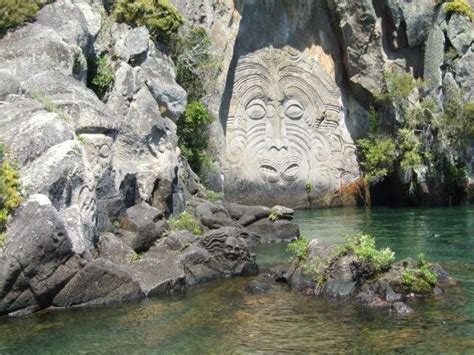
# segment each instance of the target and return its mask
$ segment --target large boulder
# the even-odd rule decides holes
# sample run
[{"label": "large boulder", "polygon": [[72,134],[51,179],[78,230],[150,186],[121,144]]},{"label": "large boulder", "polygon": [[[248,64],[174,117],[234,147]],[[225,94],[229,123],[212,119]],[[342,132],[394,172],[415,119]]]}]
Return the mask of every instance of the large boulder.
[{"label": "large boulder", "polygon": [[97,259],[86,266],[78,273],[70,281],[53,300],[53,305],[57,307],[85,306],[94,305],[104,305],[119,302],[143,298],[143,294],[140,287],[139,283],[135,280],[119,266],[108,260],[104,259]]},{"label": "large boulder", "polygon": [[55,296],[83,266],[84,260],[73,251],[73,246],[63,221],[47,196],[43,195],[33,195],[28,200],[16,213],[6,235],[7,243],[4,263],[1,271],[0,284],[0,314],[35,311],[50,306]]},{"label": "large boulder", "polygon": [[138,253],[146,251],[164,234],[168,226],[166,221],[162,220],[163,212],[155,208],[150,206],[144,202],[142,202],[126,210],[122,224],[122,228],[133,233],[128,233],[124,236],[123,240]]},{"label": "large boulder", "polygon": [[106,233],[101,235],[100,242],[98,246],[98,253],[101,258],[107,259],[111,261],[116,264],[125,264],[129,263],[136,254],[134,250],[129,246],[119,237],[111,233]]}]

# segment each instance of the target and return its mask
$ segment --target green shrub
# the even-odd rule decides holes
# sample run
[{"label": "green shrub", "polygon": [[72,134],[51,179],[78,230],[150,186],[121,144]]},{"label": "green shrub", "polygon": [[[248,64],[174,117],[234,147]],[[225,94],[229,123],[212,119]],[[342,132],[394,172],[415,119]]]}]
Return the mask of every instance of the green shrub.
[{"label": "green shrub", "polygon": [[182,155],[186,157],[193,171],[200,175],[201,175],[204,169],[210,167],[210,159],[207,153],[209,142],[209,138],[206,132],[206,128],[214,119],[212,115],[203,103],[199,101],[191,101],[187,106],[183,116],[179,119],[177,132],[179,139],[179,145]]},{"label": "green shrub", "polygon": [[409,268],[404,271],[402,275],[402,281],[404,285],[408,287],[411,292],[422,294],[430,293],[432,289],[436,284],[437,280],[436,274],[429,269],[429,265],[424,254],[418,254],[417,259],[417,268]]},{"label": "green shrub", "polygon": [[220,66],[211,47],[211,41],[206,29],[202,27],[192,27],[173,37],[171,53],[172,53],[172,58],[176,66],[177,78],[177,83],[181,85],[187,92],[190,100],[197,100],[202,98],[215,82]]},{"label": "green shrub", "polygon": [[474,14],[469,4],[466,0],[450,0],[450,1],[444,4],[443,7],[446,13],[450,14],[457,13],[463,15],[469,19],[470,21],[474,21]]},{"label": "green shrub", "polygon": [[201,235],[202,231],[198,221],[191,213],[185,211],[178,216],[173,218],[169,222],[171,231],[187,230],[191,232],[196,235]]},{"label": "green shrub", "polygon": [[345,246],[345,252],[352,252],[362,262],[372,263],[376,273],[382,272],[388,270],[395,258],[395,253],[388,248],[377,250],[375,247],[375,239],[370,235],[361,233],[354,236],[348,237]]},{"label": "green shrub", "polygon": [[12,211],[19,206],[22,201],[20,190],[21,187],[19,175],[16,169],[10,162],[8,158],[4,154],[3,160],[0,166],[0,233],[4,232],[6,228],[6,224],[9,216]]},{"label": "green shrub", "polygon": [[118,0],[114,9],[113,14],[117,22],[123,22],[133,26],[146,26],[154,40],[159,41],[168,41],[173,34],[177,32],[180,27],[183,23],[183,19],[175,7],[172,6],[168,0]]},{"label": "green shrub", "polygon": [[393,71],[384,71],[385,88],[376,95],[376,99],[381,102],[392,102],[396,104],[399,104],[406,100],[416,87],[420,85],[420,83],[414,79],[410,73],[403,72],[401,73]]},{"label": "green shrub", "polygon": [[37,0],[0,0],[0,34],[11,28],[17,27],[17,26],[34,19],[38,11],[41,7],[41,1]]},{"label": "green shrub", "polygon": [[396,146],[394,139],[389,137],[378,136],[374,138],[365,138],[357,140],[356,144],[359,149],[360,159],[360,165],[362,166],[364,173],[364,179],[368,182],[372,182],[381,179],[389,174],[393,171],[394,162],[397,155]]},{"label": "green shrub", "polygon": [[108,88],[113,84],[114,80],[114,73],[111,67],[111,59],[109,55],[103,55],[97,59],[94,69],[95,69],[95,74],[92,79],[92,87],[95,92],[99,98],[103,98]]},{"label": "green shrub", "polygon": [[210,190],[206,190],[206,199],[213,202],[216,201],[222,200],[224,196],[222,192],[217,192]]},{"label": "green shrub", "polygon": [[308,253],[308,247],[309,241],[302,237],[301,238],[294,241],[288,244],[287,248],[287,252],[291,253],[292,254],[302,260],[306,260]]},{"label": "green shrub", "polygon": [[422,158],[420,150],[421,148],[421,143],[418,138],[412,130],[405,128],[398,130],[398,144],[401,156],[400,164],[402,168],[406,170],[411,169],[415,169],[419,168],[422,164]]}]

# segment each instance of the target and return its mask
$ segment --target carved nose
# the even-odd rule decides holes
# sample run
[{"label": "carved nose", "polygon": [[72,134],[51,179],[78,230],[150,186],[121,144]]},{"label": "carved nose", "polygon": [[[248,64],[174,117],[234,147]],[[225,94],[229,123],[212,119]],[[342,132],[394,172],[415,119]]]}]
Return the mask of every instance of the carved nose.
[{"label": "carved nose", "polygon": [[287,145],[285,121],[281,116],[280,111],[282,108],[280,102],[271,102],[268,107],[268,118],[269,124],[267,128],[269,131],[267,135],[268,139],[268,143],[267,146],[269,150],[275,150],[280,151],[284,149],[288,149]]}]

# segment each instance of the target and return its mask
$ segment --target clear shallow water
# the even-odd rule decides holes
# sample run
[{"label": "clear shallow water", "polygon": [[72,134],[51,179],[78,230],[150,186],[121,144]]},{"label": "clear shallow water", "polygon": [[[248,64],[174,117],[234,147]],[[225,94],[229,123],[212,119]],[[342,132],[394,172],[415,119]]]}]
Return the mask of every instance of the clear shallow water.
[{"label": "clear shallow water", "polygon": [[[461,281],[461,288],[452,289],[443,300],[412,304],[417,312],[414,316],[404,317],[345,304],[333,303],[318,299],[305,298],[288,292],[283,284],[263,294],[251,295],[244,289],[254,278],[238,278],[215,282],[194,288],[185,295],[120,305],[112,308],[79,309],[65,312],[47,312],[19,319],[0,318],[0,353],[46,353],[55,354],[78,353],[154,353],[158,354],[235,353],[373,352],[432,353],[474,353],[474,207],[435,209],[340,209],[309,211],[297,211],[296,218],[303,235],[309,239],[316,237],[335,243],[342,243],[344,235],[362,231],[376,235],[379,246],[390,246],[400,258],[424,252],[430,260],[438,260],[456,278]],[[284,245],[261,246],[257,252],[260,265],[269,265],[288,260]]]}]

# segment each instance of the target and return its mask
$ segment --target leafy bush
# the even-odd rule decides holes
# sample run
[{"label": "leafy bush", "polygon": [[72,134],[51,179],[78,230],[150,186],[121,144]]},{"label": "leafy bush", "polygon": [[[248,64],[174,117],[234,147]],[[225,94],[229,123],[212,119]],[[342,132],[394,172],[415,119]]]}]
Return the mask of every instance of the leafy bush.
[{"label": "leafy bush", "polygon": [[173,218],[169,222],[171,231],[187,230],[191,232],[196,235],[201,235],[202,231],[198,221],[191,213],[185,211],[178,216]]},{"label": "leafy bush", "polygon": [[30,21],[34,19],[38,11],[41,7],[41,1],[37,0],[0,0],[0,34],[8,29],[16,27],[26,22]]},{"label": "leafy bush", "polygon": [[19,206],[22,201],[22,198],[20,192],[20,181],[18,172],[10,162],[6,156],[5,157],[2,152],[2,158],[3,160],[0,166],[0,233],[4,232],[6,228],[6,224],[9,216],[12,211]]},{"label": "leafy bush", "polygon": [[162,40],[167,41],[173,34],[177,32],[180,27],[183,23],[183,18],[176,9],[172,6],[168,0],[118,0],[113,11],[113,15],[118,22],[124,22],[133,26],[146,26],[153,38],[158,41]]},{"label": "leafy bush", "polygon": [[375,239],[370,235],[361,233],[354,236],[348,237],[345,246],[345,252],[352,252],[362,262],[372,263],[376,273],[388,270],[395,258],[395,253],[388,248],[377,250],[375,247]]},{"label": "leafy bush", "polygon": [[206,128],[214,119],[212,115],[203,103],[199,101],[191,101],[187,106],[183,116],[179,119],[177,132],[179,139],[179,146],[184,157],[186,157],[192,169],[199,175],[202,173],[205,168],[209,168],[210,164],[210,160],[207,153],[209,142],[209,137],[205,132]]},{"label": "leafy bush", "polygon": [[211,48],[211,41],[205,28],[201,27],[192,27],[173,37],[172,54],[172,58],[176,66],[177,77],[177,81],[187,92],[190,100],[198,100],[204,96],[214,82],[220,67]]},{"label": "leafy bush", "polygon": [[429,269],[429,265],[425,258],[424,254],[418,254],[417,259],[418,263],[416,268],[410,268],[406,269],[402,275],[402,281],[412,292],[422,294],[431,292],[432,288],[436,285],[437,279],[436,274]]},{"label": "leafy bush", "polygon": [[394,162],[397,155],[396,146],[394,139],[389,137],[378,136],[374,138],[365,138],[357,140],[356,144],[359,149],[360,159],[360,163],[364,172],[364,179],[369,182],[372,182],[383,178],[393,171]]},{"label": "leafy bush", "polygon": [[450,1],[444,4],[443,7],[445,11],[449,14],[458,13],[467,17],[470,21],[474,21],[474,14],[469,4],[466,0],[450,0]]},{"label": "leafy bush", "polygon": [[411,74],[406,72],[400,73],[393,71],[385,71],[384,73],[385,87],[376,95],[376,99],[382,102],[392,102],[398,104],[407,99],[407,98],[420,83],[414,79]]},{"label": "leafy bush", "polygon": [[302,237],[301,238],[294,241],[288,244],[287,248],[287,252],[291,253],[292,254],[302,260],[306,260],[308,253],[308,247],[309,241]]},{"label": "leafy bush", "polygon": [[97,59],[94,69],[95,74],[92,79],[92,83],[93,89],[96,93],[98,97],[102,98],[107,90],[114,81],[114,73],[111,67],[110,62],[110,55],[103,55]]},{"label": "leafy bush", "polygon": [[400,164],[402,168],[406,170],[411,169],[416,169],[420,167],[422,163],[422,158],[420,150],[421,146],[421,143],[419,139],[412,130],[405,128],[398,130],[398,144],[401,156]]}]

